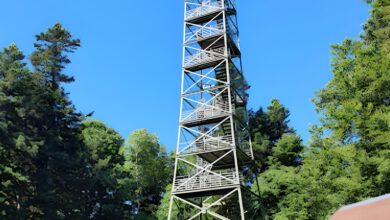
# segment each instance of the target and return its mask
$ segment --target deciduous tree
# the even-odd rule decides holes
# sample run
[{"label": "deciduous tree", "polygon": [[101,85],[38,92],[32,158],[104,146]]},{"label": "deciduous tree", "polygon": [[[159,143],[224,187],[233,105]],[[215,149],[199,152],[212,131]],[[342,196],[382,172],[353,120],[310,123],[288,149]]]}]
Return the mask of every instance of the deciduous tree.
[{"label": "deciduous tree", "polygon": [[165,147],[160,144],[156,135],[148,133],[146,129],[141,129],[133,132],[129,137],[124,148],[122,150],[125,157],[125,169],[131,177],[130,183],[133,193],[132,198],[129,198],[133,204],[133,213],[155,214],[157,210],[159,203],[166,186],[168,185],[171,180],[171,161],[170,157],[166,155]]}]

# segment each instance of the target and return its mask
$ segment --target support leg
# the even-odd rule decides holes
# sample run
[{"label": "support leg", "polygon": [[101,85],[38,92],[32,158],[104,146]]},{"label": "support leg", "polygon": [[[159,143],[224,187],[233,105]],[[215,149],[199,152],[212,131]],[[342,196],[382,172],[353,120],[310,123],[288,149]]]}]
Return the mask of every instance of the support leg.
[{"label": "support leg", "polygon": [[172,213],[173,199],[174,199],[172,195],[171,197],[170,200],[169,210],[168,215],[168,220],[170,220],[172,216],[171,217]]},{"label": "support leg", "polygon": [[245,220],[245,214],[243,204],[242,198],[241,189],[238,189],[238,193],[239,201],[240,210],[241,220]]}]

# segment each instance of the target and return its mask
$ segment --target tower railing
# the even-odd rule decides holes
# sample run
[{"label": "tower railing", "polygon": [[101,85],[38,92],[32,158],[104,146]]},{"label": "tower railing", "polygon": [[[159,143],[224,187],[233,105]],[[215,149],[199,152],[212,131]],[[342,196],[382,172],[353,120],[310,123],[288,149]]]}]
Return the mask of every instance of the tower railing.
[{"label": "tower railing", "polygon": [[205,171],[193,176],[177,176],[174,185],[174,190],[177,192],[194,191],[204,189],[209,189],[216,188],[233,186],[239,184],[243,179],[242,174],[237,177],[237,173],[235,169],[227,169],[223,170],[219,170],[211,172]]},{"label": "tower railing", "polygon": [[213,1],[209,0],[211,1],[207,1],[200,3],[187,2],[186,4],[186,8],[191,8],[188,10],[186,10],[185,15],[185,19],[187,20],[192,19],[206,15],[223,9],[223,2],[219,0],[217,1]]},{"label": "tower railing", "polygon": [[199,104],[196,108],[191,110],[183,111],[181,115],[181,123],[198,120],[204,120],[210,118],[218,117],[224,115],[229,114],[229,106],[227,103],[219,102],[214,103],[213,106],[210,102],[208,103],[203,103]]},{"label": "tower railing", "polygon": [[215,136],[217,137],[209,136],[204,136],[195,140],[196,141],[190,141],[182,142],[180,143],[181,149],[179,153],[180,155],[196,153],[211,151],[222,149],[233,148],[232,140],[233,141],[232,135],[228,134],[229,135]]},{"label": "tower railing", "polygon": [[193,2],[186,2],[185,20],[188,20],[193,19],[207,15],[219,11],[223,9],[230,9],[234,10],[236,8],[235,1],[227,0],[206,0],[208,1],[203,0],[201,3]]},{"label": "tower railing", "polygon": [[192,54],[188,54],[184,59],[184,67],[192,67],[198,65],[204,64],[221,60],[225,58],[224,53],[224,49],[223,47],[209,50],[204,50],[187,46],[186,49],[191,49],[193,53]]},{"label": "tower railing", "polygon": [[212,24],[207,24],[203,26],[201,25],[192,25],[197,28],[187,33],[186,34],[185,39],[185,43],[187,43],[193,41],[199,41],[203,39],[219,35],[223,33],[224,32],[224,28],[222,24],[214,23]]}]

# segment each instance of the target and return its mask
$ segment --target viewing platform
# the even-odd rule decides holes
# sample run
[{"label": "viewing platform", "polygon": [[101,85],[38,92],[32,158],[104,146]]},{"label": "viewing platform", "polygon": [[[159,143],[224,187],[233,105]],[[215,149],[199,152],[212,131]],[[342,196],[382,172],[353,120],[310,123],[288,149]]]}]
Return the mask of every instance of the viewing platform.
[{"label": "viewing platform", "polygon": [[[212,22],[204,25],[195,25],[195,24],[191,26],[191,30],[186,34],[184,43],[187,44],[198,43],[203,50],[212,49],[223,47],[225,43],[225,39],[222,37],[225,33],[224,26],[222,23],[216,22]],[[227,34],[227,39],[231,56],[238,56],[241,54],[238,45],[238,39],[236,39],[235,34],[233,34],[237,32],[232,24],[227,26],[226,30]]]},{"label": "viewing platform", "polygon": [[[206,134],[192,141],[179,143],[180,149],[176,156],[180,156],[178,157],[191,155],[195,154],[207,162],[210,163],[217,161],[213,166],[215,168],[227,168],[234,167],[234,158],[233,154],[228,154],[229,151],[235,148],[233,144],[233,140],[231,135],[227,135],[214,137]],[[236,147],[236,152],[239,159],[238,162],[240,165],[244,165],[248,163],[252,160],[251,157],[252,154],[248,145],[247,149],[244,144],[240,147]]]},{"label": "viewing platform", "polygon": [[226,59],[225,55],[224,54],[224,48],[222,47],[209,50],[204,50],[197,48],[189,47],[185,47],[190,51],[191,51],[184,59],[184,64],[183,66],[186,70],[191,71],[197,71],[203,69],[204,69],[215,66],[225,59]]},{"label": "viewing platform", "polygon": [[222,11],[225,10],[228,16],[236,13],[236,11],[233,4],[232,4],[230,0],[225,0],[225,5],[222,0],[209,0],[200,3],[194,2],[186,2],[186,4],[185,21],[190,23],[199,24],[206,22],[214,18],[215,19],[221,19],[223,16]]},{"label": "viewing platform", "polygon": [[219,102],[218,102],[213,104],[209,103],[203,103],[199,104],[196,108],[191,110],[185,111],[181,114],[181,118],[180,122],[183,126],[187,126],[189,127],[204,124],[216,123],[217,122],[228,116],[229,116],[229,106],[227,103]]},{"label": "viewing platform", "polygon": [[238,177],[235,169],[224,169],[226,170],[206,171],[200,171],[192,176],[177,176],[174,183],[172,194],[178,195],[181,194],[186,197],[190,197],[207,196],[215,195],[223,193],[224,190],[228,192],[232,188],[239,186],[243,181],[243,177],[240,173]]}]

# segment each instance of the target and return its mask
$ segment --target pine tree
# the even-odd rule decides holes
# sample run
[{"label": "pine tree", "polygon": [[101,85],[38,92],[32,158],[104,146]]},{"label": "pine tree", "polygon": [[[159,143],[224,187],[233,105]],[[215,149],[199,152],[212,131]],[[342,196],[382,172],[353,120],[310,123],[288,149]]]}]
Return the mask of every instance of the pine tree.
[{"label": "pine tree", "polygon": [[267,163],[268,157],[272,154],[272,150],[276,143],[276,142],[280,140],[284,134],[295,134],[295,130],[288,126],[289,120],[288,118],[290,114],[288,109],[283,106],[278,100],[275,99],[271,101],[271,105],[267,107],[266,113],[261,107],[255,112],[252,110],[249,111],[249,126],[251,134],[252,140],[252,145],[254,153],[256,163],[260,170],[264,170],[268,167]]},{"label": "pine tree", "polygon": [[40,76],[41,86],[36,89],[36,96],[40,101],[36,103],[38,108],[36,111],[40,114],[40,120],[35,123],[36,131],[37,135],[42,138],[43,143],[38,152],[34,163],[39,171],[32,178],[36,188],[37,194],[34,198],[33,202],[40,209],[43,214],[43,218],[50,219],[61,219],[66,218],[79,219],[85,215],[84,199],[82,194],[86,176],[85,168],[85,164],[82,159],[83,148],[80,136],[80,125],[83,118],[81,114],[77,112],[68,97],[62,86],[63,84],[72,82],[74,79],[63,72],[65,66],[71,62],[67,54],[74,52],[80,45],[80,40],[74,39],[67,30],[57,23],[45,32],[36,36],[37,41],[34,45],[36,49],[32,54],[30,58],[36,74]]},{"label": "pine tree", "polygon": [[1,181],[0,196],[0,218],[11,219],[25,219],[34,216],[34,212],[40,212],[33,205],[29,204],[30,199],[35,195],[35,188],[31,181],[31,175],[35,173],[37,169],[34,163],[37,153],[42,144],[42,139],[36,133],[34,122],[39,120],[39,115],[36,114],[34,93],[34,89],[38,86],[37,75],[31,73],[26,67],[26,63],[24,63],[24,56],[15,44],[12,45],[0,52],[0,177]]}]

